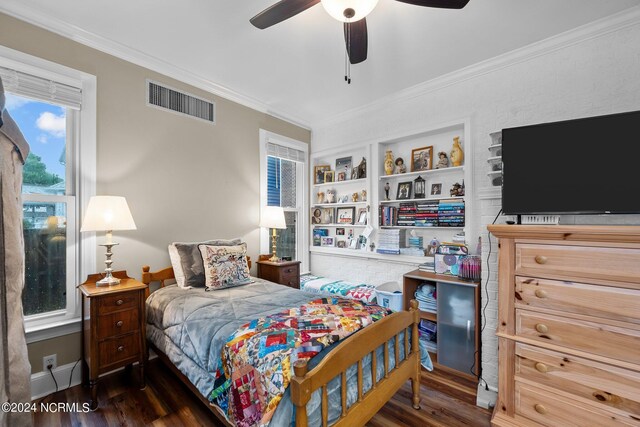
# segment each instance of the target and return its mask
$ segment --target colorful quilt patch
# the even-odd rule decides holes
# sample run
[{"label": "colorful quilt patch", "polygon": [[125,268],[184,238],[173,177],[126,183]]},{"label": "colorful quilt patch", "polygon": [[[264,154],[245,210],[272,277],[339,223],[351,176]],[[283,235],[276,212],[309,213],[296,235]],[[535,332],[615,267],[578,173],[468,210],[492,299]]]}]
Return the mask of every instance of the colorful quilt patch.
[{"label": "colorful quilt patch", "polygon": [[301,276],[301,282],[300,289],[306,292],[317,293],[326,293],[350,299],[359,300],[366,303],[376,303],[376,294],[374,285],[364,284],[357,284],[349,282],[308,275]]},{"label": "colorful quilt patch", "polygon": [[219,361],[214,389],[208,398],[226,412],[229,419],[239,427],[268,426],[277,406],[290,382],[292,375],[292,367],[295,360],[312,358],[326,347],[379,320],[392,312],[385,308],[348,299],[335,297],[317,299],[299,307],[252,321],[244,325],[228,338]]}]

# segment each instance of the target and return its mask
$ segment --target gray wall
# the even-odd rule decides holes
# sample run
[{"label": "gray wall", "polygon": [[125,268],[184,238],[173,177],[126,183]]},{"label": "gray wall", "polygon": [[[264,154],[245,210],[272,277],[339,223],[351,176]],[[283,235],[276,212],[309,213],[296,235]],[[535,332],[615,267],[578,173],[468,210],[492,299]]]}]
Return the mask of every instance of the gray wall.
[{"label": "gray wall", "polygon": [[[136,231],[114,232],[114,239],[121,244],[114,249],[114,269],[126,269],[131,277],[141,278],[141,265],[148,264],[155,270],[168,266],[167,244],[173,241],[186,241],[213,238],[241,237],[248,243],[249,253],[256,260],[259,249],[259,154],[258,145],[260,128],[306,142],[310,141],[310,131],[200,90],[0,13],[0,44],[42,58],[97,76],[97,194],[121,195],[126,197],[138,228]],[[145,106],[145,81],[147,77],[217,102],[216,126]],[[57,353],[59,366],[79,359],[79,333],[69,336],[28,345],[33,372],[41,371],[42,355]],[[103,269],[104,251],[100,247],[97,251],[97,266]]]}]

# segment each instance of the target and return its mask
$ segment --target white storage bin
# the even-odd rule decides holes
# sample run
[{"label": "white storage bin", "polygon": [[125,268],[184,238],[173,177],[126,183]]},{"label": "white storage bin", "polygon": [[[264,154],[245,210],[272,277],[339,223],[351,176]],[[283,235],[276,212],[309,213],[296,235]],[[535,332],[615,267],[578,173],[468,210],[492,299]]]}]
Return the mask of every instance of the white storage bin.
[{"label": "white storage bin", "polygon": [[396,282],[388,282],[376,287],[376,296],[378,305],[389,308],[394,311],[399,311],[403,310],[403,294],[401,285]]}]

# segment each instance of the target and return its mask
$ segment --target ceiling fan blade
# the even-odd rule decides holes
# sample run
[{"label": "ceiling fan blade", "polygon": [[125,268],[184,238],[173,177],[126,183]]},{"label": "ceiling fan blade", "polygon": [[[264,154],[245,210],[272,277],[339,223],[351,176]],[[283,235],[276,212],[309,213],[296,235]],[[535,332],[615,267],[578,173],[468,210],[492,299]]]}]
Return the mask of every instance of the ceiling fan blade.
[{"label": "ceiling fan blade", "polygon": [[426,7],[440,8],[453,9],[461,9],[465,7],[470,0],[397,0],[397,1],[414,5]]},{"label": "ceiling fan blade", "polygon": [[251,24],[260,29],[264,29],[281,22],[298,14],[315,5],[321,1],[319,0],[282,0],[259,13],[250,19]]},{"label": "ceiling fan blade", "polygon": [[357,64],[366,60],[367,58],[368,44],[368,40],[366,18],[360,20],[352,23],[344,23],[344,32],[347,51],[349,58],[351,64]]}]

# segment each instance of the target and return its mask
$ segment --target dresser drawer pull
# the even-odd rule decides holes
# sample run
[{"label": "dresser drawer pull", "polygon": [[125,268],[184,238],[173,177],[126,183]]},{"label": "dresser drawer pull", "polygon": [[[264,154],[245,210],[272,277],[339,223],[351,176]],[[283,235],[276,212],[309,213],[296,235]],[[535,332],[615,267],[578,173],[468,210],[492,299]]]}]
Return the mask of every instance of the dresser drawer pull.
[{"label": "dresser drawer pull", "polygon": [[294,270],[291,268],[290,268],[286,269],[287,274],[288,273],[290,273]]},{"label": "dresser drawer pull", "polygon": [[547,411],[545,407],[543,405],[539,404],[535,404],[534,407],[534,408],[536,411],[537,412],[544,415],[545,413],[546,415]]},{"label": "dresser drawer pull", "polygon": [[117,347],[117,351],[119,352],[123,352],[125,348],[123,345],[121,345]]},{"label": "dresser drawer pull", "polygon": [[535,296],[542,299],[547,297],[547,293],[546,291],[541,289],[537,289],[535,292]]},{"label": "dresser drawer pull", "polygon": [[540,372],[542,373],[546,373],[548,370],[548,368],[544,363],[538,362],[535,365],[535,369]]},{"label": "dresser drawer pull", "polygon": [[540,324],[536,324],[535,327],[536,331],[540,332],[538,333],[543,333],[543,334],[548,332],[548,327],[544,324],[538,323]]},{"label": "dresser drawer pull", "polygon": [[294,283],[293,281],[289,281],[288,284],[289,285],[291,286],[295,284]]},{"label": "dresser drawer pull", "polygon": [[121,319],[120,321],[116,322],[116,327],[122,327],[124,323]]},{"label": "dresser drawer pull", "polygon": [[121,299],[120,299],[116,301],[116,305],[119,306],[123,304],[125,302]]},{"label": "dresser drawer pull", "polygon": [[541,255],[537,255],[536,257],[535,255],[535,262],[539,264],[546,264],[548,260],[547,257]]}]

